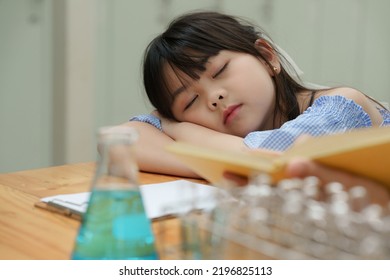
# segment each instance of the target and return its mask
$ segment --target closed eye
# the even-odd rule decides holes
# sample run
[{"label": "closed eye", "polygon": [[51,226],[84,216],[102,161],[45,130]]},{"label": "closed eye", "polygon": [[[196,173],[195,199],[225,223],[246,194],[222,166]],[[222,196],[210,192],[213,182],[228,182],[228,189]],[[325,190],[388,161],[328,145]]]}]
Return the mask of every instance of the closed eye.
[{"label": "closed eye", "polygon": [[229,63],[227,63],[229,62],[225,63],[223,67],[216,73],[211,77],[216,78],[222,73],[223,73],[223,72],[227,67]]},{"label": "closed eye", "polygon": [[185,106],[184,111],[191,107],[194,102],[195,102],[198,97],[198,95],[194,95],[196,96]]}]

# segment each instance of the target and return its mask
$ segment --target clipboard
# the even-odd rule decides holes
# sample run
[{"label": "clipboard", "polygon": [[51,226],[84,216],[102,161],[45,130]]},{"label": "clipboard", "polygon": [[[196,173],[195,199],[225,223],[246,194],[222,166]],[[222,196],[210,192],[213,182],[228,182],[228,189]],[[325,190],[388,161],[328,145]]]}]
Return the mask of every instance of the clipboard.
[{"label": "clipboard", "polygon": [[73,218],[77,220],[81,220],[83,215],[86,211],[88,206],[88,202],[90,197],[90,192],[83,192],[81,193],[67,194],[48,197],[44,197],[39,201],[35,203],[35,206],[41,208],[54,212]]},{"label": "clipboard", "polygon": [[[171,216],[171,215],[192,210],[195,208],[199,210],[209,210],[215,207],[217,202],[217,197],[220,193],[225,191],[212,186],[193,182],[186,180],[176,180],[163,183],[141,185],[140,190],[147,216],[152,220]],[[90,192],[82,192],[80,193],[67,194],[45,197],[35,203],[34,206],[72,218],[80,221],[87,209],[90,196]]]}]

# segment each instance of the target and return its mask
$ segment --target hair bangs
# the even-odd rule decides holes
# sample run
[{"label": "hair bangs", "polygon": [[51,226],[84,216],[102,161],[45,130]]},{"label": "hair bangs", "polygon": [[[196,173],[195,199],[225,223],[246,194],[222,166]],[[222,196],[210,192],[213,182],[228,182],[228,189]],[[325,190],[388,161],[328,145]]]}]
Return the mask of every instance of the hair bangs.
[{"label": "hair bangs", "polygon": [[165,45],[165,53],[164,57],[167,63],[173,68],[178,70],[191,78],[196,80],[199,79],[201,73],[206,70],[206,64],[210,57],[217,55],[222,48],[218,48],[217,46],[210,45],[206,45],[202,42],[196,43],[192,40],[185,40],[175,41],[174,44]]}]

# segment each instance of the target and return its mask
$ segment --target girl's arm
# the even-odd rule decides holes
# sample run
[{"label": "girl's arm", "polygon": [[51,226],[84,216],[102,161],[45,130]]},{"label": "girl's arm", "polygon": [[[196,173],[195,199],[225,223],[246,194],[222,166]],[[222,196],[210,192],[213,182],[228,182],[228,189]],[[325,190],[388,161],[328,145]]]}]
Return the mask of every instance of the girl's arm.
[{"label": "girl's arm", "polygon": [[165,150],[165,147],[175,141],[183,141],[191,143],[220,149],[237,150],[242,150],[247,149],[242,138],[226,134],[220,133],[215,131],[195,124],[183,122],[179,123],[161,118],[163,132],[151,124],[140,121],[131,121],[123,124],[137,129],[139,133],[139,138],[136,144],[136,155],[139,168],[142,171],[194,178],[201,178],[188,168],[179,160],[173,155]]},{"label": "girl's arm", "polygon": [[244,143],[243,138],[223,133],[195,124],[187,122],[176,122],[161,118],[162,127],[164,132],[170,137],[176,141],[183,141],[189,143],[217,149],[223,149],[237,151],[250,150]]},{"label": "girl's arm", "polygon": [[173,155],[164,150],[166,146],[174,141],[174,140],[153,126],[147,123],[135,121],[131,121],[123,124],[123,125],[133,127],[137,129],[139,133],[139,138],[136,144],[136,155],[139,168],[142,171],[187,177],[198,178],[200,177],[194,173],[183,164]]}]

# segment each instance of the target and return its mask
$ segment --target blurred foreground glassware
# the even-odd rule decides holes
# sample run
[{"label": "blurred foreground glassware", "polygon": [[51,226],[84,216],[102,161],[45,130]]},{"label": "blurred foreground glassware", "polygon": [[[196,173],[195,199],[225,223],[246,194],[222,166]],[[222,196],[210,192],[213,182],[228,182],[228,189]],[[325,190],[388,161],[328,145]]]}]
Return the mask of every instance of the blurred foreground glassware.
[{"label": "blurred foreground glassware", "polygon": [[183,213],[180,218],[179,223],[192,232],[185,234],[190,238],[182,238],[183,246],[176,246],[182,252],[180,256],[193,257],[204,259],[346,259],[352,260],[359,259],[373,260],[390,259],[390,206],[382,207],[370,201],[366,189],[360,186],[348,189],[339,183],[332,183],[328,185],[322,186],[318,178],[310,177],[302,179],[287,179],[272,186],[267,179],[262,176],[236,191],[228,191],[229,195],[220,197],[212,211],[204,211],[194,216],[194,212]]},{"label": "blurred foreground glassware", "polygon": [[137,131],[129,127],[104,127],[99,130],[98,137],[98,144],[100,155],[91,189],[91,194],[88,209],[83,218],[75,243],[72,259],[129,259],[133,260],[142,259],[159,259],[155,247],[155,242],[150,221],[146,215],[138,183],[138,169],[134,153],[134,145],[138,137]]}]

